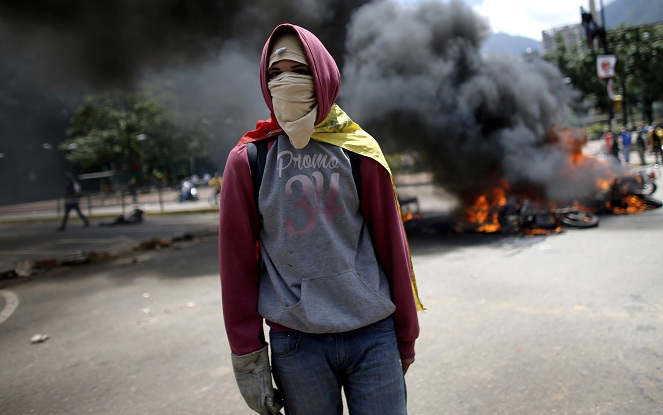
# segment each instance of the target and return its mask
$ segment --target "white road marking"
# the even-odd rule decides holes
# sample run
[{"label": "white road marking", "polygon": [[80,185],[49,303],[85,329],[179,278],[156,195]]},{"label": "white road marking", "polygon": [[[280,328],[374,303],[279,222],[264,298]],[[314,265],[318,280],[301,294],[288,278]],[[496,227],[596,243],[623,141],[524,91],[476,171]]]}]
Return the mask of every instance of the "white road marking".
[{"label": "white road marking", "polygon": [[10,317],[19,305],[19,299],[17,295],[10,291],[6,290],[0,290],[0,296],[4,297],[5,303],[4,308],[0,312],[0,324],[1,324]]}]

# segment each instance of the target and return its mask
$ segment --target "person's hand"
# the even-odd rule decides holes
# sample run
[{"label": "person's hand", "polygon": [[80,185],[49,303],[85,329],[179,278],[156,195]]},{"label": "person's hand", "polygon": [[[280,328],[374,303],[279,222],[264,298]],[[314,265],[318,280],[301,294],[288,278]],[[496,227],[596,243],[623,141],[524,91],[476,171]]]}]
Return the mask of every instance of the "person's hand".
[{"label": "person's hand", "polygon": [[403,359],[401,360],[402,366],[403,374],[404,376],[407,372],[410,365],[414,363],[415,359],[414,357],[412,358]]},{"label": "person's hand", "polygon": [[280,410],[283,406],[282,400],[277,392],[272,385],[272,378],[267,346],[255,352],[245,355],[239,356],[232,353],[231,356],[233,368],[238,386],[245,401],[250,408],[262,415],[280,415]]}]

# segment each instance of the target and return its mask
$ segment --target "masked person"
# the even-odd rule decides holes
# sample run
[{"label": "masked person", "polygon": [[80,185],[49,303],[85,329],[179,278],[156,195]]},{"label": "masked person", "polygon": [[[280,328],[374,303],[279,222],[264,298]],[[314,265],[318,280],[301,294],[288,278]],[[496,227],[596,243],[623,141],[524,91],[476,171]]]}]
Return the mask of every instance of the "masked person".
[{"label": "masked person", "polygon": [[[255,130],[247,132],[229,154],[223,176],[220,217],[220,267],[224,321],[232,354],[231,358],[238,386],[248,406],[260,414],[277,414],[283,404],[287,415],[341,414],[343,410],[342,389],[351,414],[406,414],[405,372],[414,361],[414,345],[419,333],[417,310],[422,308],[417,296],[410,255],[389,167],[377,142],[335,104],[340,85],[339,68],[318,38],[306,29],[288,23],[277,26],[263,48],[260,70],[260,84],[271,118],[258,122]],[[257,169],[250,159],[252,147],[264,143],[267,153]],[[263,333],[263,321],[269,326],[270,365],[268,344]],[[272,370],[277,391],[272,388]]]}]

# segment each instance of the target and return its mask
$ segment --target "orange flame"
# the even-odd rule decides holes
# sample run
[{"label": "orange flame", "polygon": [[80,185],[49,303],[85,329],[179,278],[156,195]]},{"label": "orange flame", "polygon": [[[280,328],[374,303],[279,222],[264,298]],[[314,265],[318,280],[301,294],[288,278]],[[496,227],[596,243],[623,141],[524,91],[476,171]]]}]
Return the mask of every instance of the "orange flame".
[{"label": "orange flame", "polygon": [[640,197],[636,195],[624,195],[620,201],[622,206],[616,206],[609,202],[607,206],[610,211],[615,214],[635,214],[643,212],[651,208],[651,206],[647,205],[644,200]]},{"label": "orange flame", "polygon": [[[619,172],[608,162],[583,154],[582,150],[587,142],[587,135],[580,130],[573,130],[569,128],[552,128],[546,137],[546,145],[552,145],[568,154],[568,161],[563,176],[572,187],[574,182],[591,174],[598,177],[595,184],[595,194],[614,195],[615,188],[617,181],[624,174]],[[491,233],[500,231],[502,227],[499,221],[499,210],[507,204],[507,196],[511,187],[508,182],[502,180],[492,190],[466,201],[461,220],[465,223],[473,226],[475,231]],[[572,205],[575,209],[590,212],[594,212],[605,209],[616,214],[633,213],[639,213],[652,207],[642,200],[638,195],[630,194],[624,189],[616,189],[619,192],[624,193],[617,202],[613,199],[604,201],[604,206],[588,207],[582,200],[565,201],[565,205]],[[524,229],[523,233],[527,235],[536,235],[562,232],[562,228],[559,226],[555,229]],[[521,195],[529,200],[541,202],[539,195]],[[553,201],[545,201],[542,203],[552,209],[556,207]],[[592,201],[593,194],[588,194],[587,201]]]},{"label": "orange flame", "polygon": [[540,228],[529,229],[525,229],[524,231],[525,235],[531,236],[540,235],[548,235],[554,233],[561,233],[563,229],[561,226],[557,226],[556,228],[552,230]]},{"label": "orange flame", "polygon": [[483,194],[479,196],[464,210],[462,219],[464,222],[477,225],[476,231],[489,233],[498,232],[501,228],[497,211],[501,207],[505,206],[507,202],[506,192],[509,187],[507,182],[502,182],[501,187],[497,187],[493,189],[487,194]]}]

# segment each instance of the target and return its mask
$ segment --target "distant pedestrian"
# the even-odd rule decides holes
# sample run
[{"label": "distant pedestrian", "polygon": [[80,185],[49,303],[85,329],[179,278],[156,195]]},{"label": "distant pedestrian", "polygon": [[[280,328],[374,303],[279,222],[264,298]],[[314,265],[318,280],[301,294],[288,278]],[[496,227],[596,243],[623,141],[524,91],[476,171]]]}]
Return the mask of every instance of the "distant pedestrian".
[{"label": "distant pedestrian", "polygon": [[79,200],[81,192],[80,184],[76,181],[72,175],[68,175],[65,180],[65,190],[64,194],[65,198],[65,210],[63,219],[61,225],[57,230],[62,231],[66,229],[68,217],[71,211],[74,210],[84,223],[85,228],[89,227],[89,220],[81,213],[79,205]]},{"label": "distant pedestrian", "polygon": [[641,161],[641,165],[646,165],[645,155],[646,147],[646,143],[645,139],[646,133],[644,133],[641,127],[638,127],[634,134],[635,142],[635,148]]},{"label": "distant pedestrian", "polygon": [[625,163],[628,164],[630,160],[631,145],[632,139],[632,135],[630,130],[625,126],[623,126],[621,131],[619,135],[621,139],[622,145],[622,152]]},{"label": "distant pedestrian", "polygon": [[603,136],[605,151],[606,154],[609,154],[611,150],[613,142],[613,138],[612,134],[609,130],[605,129]]},{"label": "distant pedestrian", "polygon": [[223,178],[220,172],[215,172],[215,176],[210,179],[207,181],[208,186],[214,188],[214,194],[215,204],[219,205],[219,198],[221,190]]},{"label": "distant pedestrian", "polygon": [[649,130],[649,137],[650,143],[655,160],[655,164],[660,164],[659,159],[663,159],[661,154],[662,150],[661,148],[663,136],[663,129],[659,124],[659,126],[653,124]]},{"label": "distant pedestrian", "polygon": [[131,177],[128,188],[129,190],[130,195],[134,204],[138,203],[137,200],[137,181],[135,177]]},{"label": "distant pedestrian", "polygon": [[605,144],[605,149],[606,153],[613,156],[618,163],[620,161],[619,156],[619,143],[617,139],[615,139],[611,131],[606,129],[604,136],[603,136]]}]

